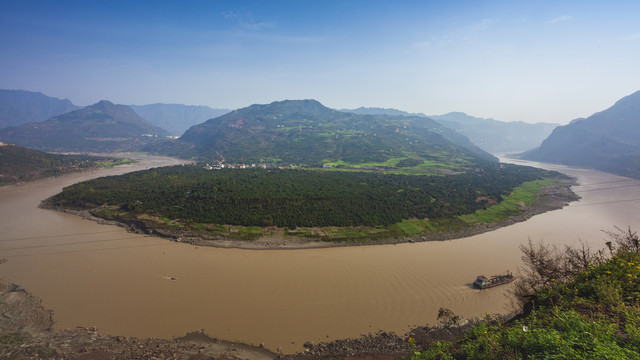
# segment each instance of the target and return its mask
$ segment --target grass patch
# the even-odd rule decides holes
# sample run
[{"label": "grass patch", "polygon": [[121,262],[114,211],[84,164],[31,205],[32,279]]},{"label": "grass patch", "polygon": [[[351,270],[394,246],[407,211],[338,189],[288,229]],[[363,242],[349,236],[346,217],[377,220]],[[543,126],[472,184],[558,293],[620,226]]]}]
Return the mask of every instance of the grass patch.
[{"label": "grass patch", "polygon": [[[409,156],[411,157],[398,157],[390,158],[383,162],[355,163],[349,163],[342,160],[336,161],[327,161],[323,163],[330,165],[332,170],[343,171],[381,171],[375,169],[384,169],[384,173],[404,175],[440,175],[446,172],[450,173],[460,171],[466,166],[470,164],[469,160],[464,158],[449,158],[427,159],[419,157]],[[406,163],[413,164],[413,166],[400,166]]]},{"label": "grass patch", "polygon": [[549,178],[526,182],[512,191],[508,196],[504,197],[501,202],[482,210],[478,210],[472,214],[462,215],[458,218],[469,224],[486,223],[491,223],[500,221],[510,216],[517,215],[524,211],[523,207],[532,205],[534,201],[538,198],[541,188],[553,185],[556,180]]},{"label": "grass patch", "polygon": [[125,158],[118,158],[120,159],[116,159],[107,161],[98,161],[96,162],[96,166],[104,168],[107,168],[125,164],[129,164],[134,163],[137,161],[131,159]]},{"label": "grass patch", "polygon": [[430,227],[429,221],[425,220],[402,220],[402,221],[391,226],[391,228],[396,230],[406,236],[415,235],[423,232]]},{"label": "grass patch", "polygon": [[263,228],[256,226],[233,226],[229,232],[229,236],[236,239],[245,240],[254,240],[260,238],[265,234]]}]

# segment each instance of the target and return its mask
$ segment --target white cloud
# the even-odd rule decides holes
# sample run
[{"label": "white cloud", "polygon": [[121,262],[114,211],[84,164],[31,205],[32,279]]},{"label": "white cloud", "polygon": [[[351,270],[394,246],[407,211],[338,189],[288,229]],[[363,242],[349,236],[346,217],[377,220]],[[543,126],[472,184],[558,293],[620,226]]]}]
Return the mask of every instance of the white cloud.
[{"label": "white cloud", "polygon": [[223,12],[222,14],[224,18],[229,19],[236,20],[239,26],[244,29],[252,31],[258,31],[260,30],[273,28],[277,25],[274,22],[256,21],[252,13],[247,11],[240,11],[238,12]]},{"label": "white cloud", "polygon": [[452,46],[461,44],[469,41],[469,38],[489,29],[493,26],[501,21],[501,19],[484,18],[465,27],[450,32],[432,36],[429,40],[419,41],[412,44],[413,48],[433,51],[437,51],[452,47]]},{"label": "white cloud", "polygon": [[569,15],[563,15],[558,17],[557,17],[550,20],[549,23],[557,23],[564,22],[572,20],[573,16]]},{"label": "white cloud", "polygon": [[494,19],[486,18],[472,24],[468,27],[468,31],[473,32],[477,32],[486,30],[492,26],[494,24],[500,21],[499,19]]}]

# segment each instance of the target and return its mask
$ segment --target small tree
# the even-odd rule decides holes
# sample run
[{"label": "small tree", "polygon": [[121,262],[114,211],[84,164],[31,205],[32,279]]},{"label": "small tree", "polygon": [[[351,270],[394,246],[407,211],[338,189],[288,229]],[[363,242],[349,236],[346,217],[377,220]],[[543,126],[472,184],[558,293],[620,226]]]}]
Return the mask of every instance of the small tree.
[{"label": "small tree", "polygon": [[[529,239],[527,244],[519,246],[523,254],[522,258],[525,268],[519,269],[519,279],[512,288],[511,292],[516,301],[517,305],[522,306],[539,290],[544,287],[548,287],[558,283],[564,283],[572,280],[579,273],[591,266],[596,266],[608,259],[603,249],[594,252],[588,245],[581,241],[579,249],[567,246],[562,253],[556,247],[542,242],[535,244]],[[629,227],[625,230],[615,226],[616,231],[602,230],[611,239],[605,242],[611,257],[621,252],[640,252],[640,236]]]},{"label": "small tree", "polygon": [[607,234],[612,241],[608,241],[606,244],[612,254],[615,254],[616,252],[623,251],[640,252],[640,238],[636,231],[631,230],[630,225],[626,231],[616,226],[616,231],[611,231],[603,230],[604,233]]},{"label": "small tree", "polygon": [[593,252],[587,244],[581,241],[578,249],[566,245],[564,251],[560,251],[556,247],[542,242],[534,243],[530,238],[527,244],[519,246],[523,254],[522,258],[524,265],[523,269],[519,268],[519,279],[511,291],[520,306],[525,304],[537,291],[544,287],[549,287],[559,283],[565,283],[571,281],[577,274],[591,266],[601,263],[606,258],[602,250]]}]

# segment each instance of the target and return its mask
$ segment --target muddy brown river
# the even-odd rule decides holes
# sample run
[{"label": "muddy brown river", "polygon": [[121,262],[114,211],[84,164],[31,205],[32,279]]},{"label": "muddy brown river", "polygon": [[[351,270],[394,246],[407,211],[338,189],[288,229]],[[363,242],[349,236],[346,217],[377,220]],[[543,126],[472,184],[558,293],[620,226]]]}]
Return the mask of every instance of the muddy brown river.
[{"label": "muddy brown river", "polygon": [[57,329],[96,326],[105,334],[145,337],[171,337],[184,335],[188,331],[202,329],[211,336],[258,345],[288,353],[301,350],[305,341],[317,342],[356,336],[380,330],[403,333],[415,326],[435,323],[438,309],[444,306],[467,318],[508,311],[509,300],[506,295],[509,285],[481,291],[469,286],[478,274],[490,275],[510,270],[514,271],[521,265],[519,245],[528,239],[541,240],[561,246],[583,241],[601,249],[607,236],[601,230],[613,230],[614,226],[640,228],[640,181],[594,171],[531,163],[526,164],[555,169],[576,177],[581,184],[573,189],[584,198],[563,209],[538,215],[525,222],[480,235],[451,241],[409,244],[298,250],[245,250],[196,247],[147,236],[131,234],[118,227],[98,224],[75,216],[37,208],[40,201],[57,193],[65,186],[94,177],[122,173],[138,169],[177,163],[174,159],[143,156],[140,163],[83,174],[75,174],[21,185],[0,187],[0,257],[9,260],[0,266],[0,276],[19,284],[41,298],[45,307],[53,309]]}]

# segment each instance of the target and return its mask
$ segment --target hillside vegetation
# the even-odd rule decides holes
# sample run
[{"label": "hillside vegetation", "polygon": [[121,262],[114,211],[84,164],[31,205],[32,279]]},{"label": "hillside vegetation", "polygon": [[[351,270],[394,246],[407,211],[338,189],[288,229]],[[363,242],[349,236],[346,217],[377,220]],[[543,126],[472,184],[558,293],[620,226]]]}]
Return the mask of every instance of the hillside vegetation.
[{"label": "hillside vegetation", "polygon": [[150,123],[139,116],[127,106],[114,104],[103,100],[93,105],[54,117],[42,122],[30,123],[0,130],[0,137],[3,141],[34,149],[45,151],[66,152],[115,152],[137,150],[154,139],[150,136],[160,136],[167,135],[166,131]]},{"label": "hillside vegetation", "polygon": [[347,167],[359,164],[370,164],[374,166],[388,166],[403,160],[414,160],[417,165],[435,163],[456,171],[498,160],[474,145],[465,137],[428,119],[416,117],[377,115],[360,115],[332,110],[313,100],[288,100],[264,105],[255,105],[234,111],[191,128],[179,139],[185,146],[180,153],[213,161],[233,163],[275,163],[303,165],[319,167],[326,163],[341,164]]},{"label": "hillside vegetation", "polygon": [[530,243],[523,247],[523,259],[528,268],[516,283],[515,295],[525,302],[525,312],[513,320],[503,323],[489,315],[457,341],[422,343],[410,338],[415,348],[412,360],[446,359],[640,359],[640,240],[637,234],[630,230],[611,233],[613,241],[607,242],[610,252],[593,252],[585,246],[579,249],[567,248],[561,251],[548,245]]},{"label": "hillside vegetation", "polygon": [[105,157],[101,157],[82,155],[70,155],[50,154],[13,145],[4,144],[0,146],[0,186],[18,182],[35,180],[45,177],[60,175],[71,171],[84,170],[95,167],[112,166],[132,161],[127,159],[120,159]]}]

